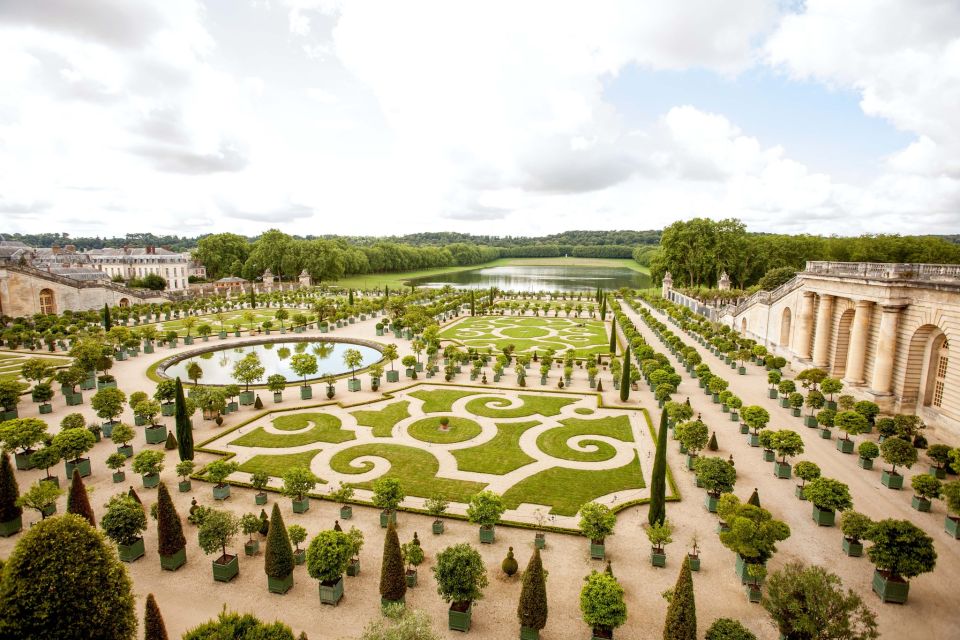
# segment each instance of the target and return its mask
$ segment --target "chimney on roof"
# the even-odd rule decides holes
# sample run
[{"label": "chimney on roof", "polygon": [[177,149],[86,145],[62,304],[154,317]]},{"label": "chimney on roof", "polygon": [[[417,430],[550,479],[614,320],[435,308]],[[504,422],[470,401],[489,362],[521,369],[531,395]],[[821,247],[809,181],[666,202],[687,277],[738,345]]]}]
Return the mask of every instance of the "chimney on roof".
[{"label": "chimney on roof", "polygon": [[54,255],[58,255],[61,253],[61,249],[59,245],[58,244],[54,244],[51,248],[51,253]]},{"label": "chimney on roof", "polygon": [[146,254],[150,255],[154,255],[155,253],[155,247],[153,246],[147,246],[146,249]]},{"label": "chimney on roof", "polygon": [[70,253],[74,253],[76,250],[76,246],[72,244],[69,244],[64,247],[64,251]]}]

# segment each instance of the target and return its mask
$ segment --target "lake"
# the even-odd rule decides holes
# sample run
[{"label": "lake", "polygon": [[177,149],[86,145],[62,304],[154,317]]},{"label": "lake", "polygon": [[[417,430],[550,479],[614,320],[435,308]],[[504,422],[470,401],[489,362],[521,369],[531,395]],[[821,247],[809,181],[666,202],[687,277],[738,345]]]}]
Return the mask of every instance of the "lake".
[{"label": "lake", "polygon": [[491,267],[416,278],[406,281],[408,285],[436,288],[448,285],[458,288],[471,288],[486,289],[493,287],[503,290],[523,292],[556,291],[592,291],[599,287],[608,290],[615,290],[624,287],[635,289],[651,287],[651,280],[648,275],[625,267],[559,266],[532,266],[509,266]]}]

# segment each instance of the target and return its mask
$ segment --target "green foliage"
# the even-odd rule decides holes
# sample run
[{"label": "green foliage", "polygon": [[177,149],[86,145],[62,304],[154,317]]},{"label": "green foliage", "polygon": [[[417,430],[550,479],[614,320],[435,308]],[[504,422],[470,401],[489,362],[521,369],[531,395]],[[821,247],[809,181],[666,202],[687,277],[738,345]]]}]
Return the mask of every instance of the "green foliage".
[{"label": "green foliage", "polygon": [[[648,524],[662,523],[666,519],[665,504],[666,482],[666,458],[668,419],[669,409],[665,409],[661,414],[660,424],[657,436],[657,443],[653,467],[651,475],[650,503],[648,513]],[[692,408],[684,403],[671,403],[678,408],[671,407],[675,416],[685,415],[688,419],[692,415]],[[686,416],[688,412],[690,416]]]},{"label": "green foliage", "polygon": [[889,571],[891,575],[911,578],[933,570],[936,564],[937,556],[932,538],[908,520],[885,519],[875,523],[868,532],[866,538],[873,543],[868,550],[869,559],[881,570]]},{"label": "green foliage", "polygon": [[318,363],[315,355],[307,353],[298,353],[293,356],[290,361],[290,367],[293,372],[302,378],[305,385],[307,376],[312,376],[316,374],[318,370]]},{"label": "green foliage", "polygon": [[286,384],[286,378],[281,374],[273,374],[267,377],[267,386],[270,391],[275,393],[284,391]]},{"label": "green foliage", "polygon": [[126,401],[126,394],[117,388],[112,387],[108,387],[98,391],[91,399],[91,406],[95,411],[98,417],[105,420],[112,421],[122,413],[124,404]]},{"label": "green foliage", "polygon": [[36,418],[16,418],[0,423],[0,438],[5,452],[16,451],[26,451],[45,440],[47,425],[44,421]]},{"label": "green foliage", "polygon": [[283,477],[283,495],[298,500],[302,500],[304,496],[314,489],[318,481],[317,477],[306,467],[298,466],[294,466],[287,470]]},{"label": "green foliage", "polygon": [[184,398],[182,383],[178,377],[175,382],[174,399],[175,397],[175,428],[178,445],[178,452],[181,460],[192,460],[194,457],[194,444],[191,421],[189,416],[193,411],[188,411],[187,402]]},{"label": "green foliage", "polygon": [[325,530],[316,535],[308,546],[306,554],[307,558],[306,562],[309,575],[322,582],[335,582],[340,579],[345,571],[353,553],[354,546],[348,534],[339,531]]},{"label": "green foliage", "polygon": [[425,507],[428,513],[436,519],[439,519],[447,509],[449,505],[449,501],[445,499],[442,495],[435,495],[426,500]]},{"label": "green foliage", "polygon": [[120,423],[114,427],[111,436],[112,441],[121,445],[124,446],[135,438],[135,432],[133,427],[125,423]]},{"label": "green foliage", "polygon": [[143,450],[134,457],[132,465],[132,470],[136,473],[144,475],[152,475],[160,473],[163,468],[164,452],[152,450]]},{"label": "green foliage", "polygon": [[515,575],[519,567],[518,563],[515,558],[512,546],[508,548],[508,554],[501,563],[501,570],[509,577]]},{"label": "green foliage", "polygon": [[265,368],[262,364],[257,352],[251,351],[235,363],[232,370],[232,377],[240,383],[245,385],[245,389],[249,390],[250,384],[255,383],[261,379],[265,373]]},{"label": "green foliage", "polygon": [[[0,583],[0,636],[7,638],[42,638],[46,640],[74,640],[78,638],[110,638],[120,640],[134,639],[137,624],[130,579],[112,549],[107,546],[102,536],[81,517],[69,514],[39,522],[22,535],[5,565]],[[64,615],[69,615],[69,624],[64,624]]]},{"label": "green foliage", "polygon": [[751,632],[738,621],[728,618],[717,618],[706,631],[705,640],[757,640],[756,635]]},{"label": "green foliage", "polygon": [[[281,512],[278,504],[274,503],[271,515],[270,524],[264,555],[264,571],[268,577],[283,579],[290,575],[293,571],[294,567],[293,552],[288,530],[284,524]],[[303,542],[307,531],[303,530],[304,537],[298,541]]]},{"label": "green foliage", "polygon": [[948,483],[943,484],[942,489],[942,494],[946,503],[948,510],[956,515],[960,515],[960,480],[955,480]]},{"label": "green foliage", "polygon": [[477,493],[472,497],[468,506],[467,513],[468,520],[472,523],[487,527],[497,525],[506,509],[501,496],[491,491],[486,490]]},{"label": "green foliage", "polygon": [[60,488],[51,482],[36,482],[14,502],[17,507],[26,507],[35,509],[41,513],[58,499],[63,492]]},{"label": "green foliage", "polygon": [[687,562],[682,562],[680,571],[670,599],[665,622],[663,636],[664,640],[697,640],[697,629],[695,601],[691,571]]},{"label": "green foliage", "polygon": [[396,509],[406,496],[399,480],[391,477],[384,477],[376,480],[373,485],[373,494],[372,501],[374,505],[384,510],[392,511]]},{"label": "green foliage", "polygon": [[623,625],[627,618],[627,613],[623,589],[614,577],[610,573],[592,571],[590,575],[585,578],[586,583],[580,593],[580,606],[584,621],[593,629],[611,630]]},{"label": "green foliage", "polygon": [[770,448],[776,451],[781,458],[782,462],[786,463],[786,459],[800,454],[804,452],[804,446],[802,438],[799,434],[791,430],[779,430],[772,433],[770,437]]},{"label": "green foliage", "polygon": [[[32,464],[47,471],[52,467],[62,460],[62,456],[59,450],[53,446],[47,446],[35,451],[31,456],[31,460]],[[120,454],[126,461],[126,457]]]},{"label": "green foliage", "polygon": [[67,503],[67,512],[83,517],[92,527],[96,527],[96,523],[94,513],[89,501],[88,491],[77,468],[74,468],[69,489]]},{"label": "green foliage", "polygon": [[379,586],[379,591],[382,598],[391,601],[397,601],[402,600],[406,592],[406,586],[404,562],[395,525],[390,521],[385,535]]},{"label": "green foliage", "polygon": [[147,526],[147,519],[142,505],[125,494],[114,495],[107,503],[105,512],[101,520],[101,527],[109,538],[120,545],[131,545],[137,541]]},{"label": "green foliage", "polygon": [[672,542],[672,537],[673,527],[671,522],[667,519],[663,523],[659,523],[645,527],[645,532],[651,544],[658,552],[662,552],[665,545]]},{"label": "green foliage", "polygon": [[438,585],[437,589],[439,594],[445,602],[472,602],[482,598],[482,591],[488,584],[488,580],[485,567],[481,556],[472,546],[466,543],[460,543],[446,548],[437,555],[433,572]]},{"label": "green foliage", "polygon": [[254,489],[261,493],[268,485],[270,476],[265,471],[257,471],[251,475],[250,482]]},{"label": "green foliage", "polygon": [[732,491],[736,481],[736,468],[725,459],[718,457],[699,457],[694,462],[694,470],[700,482],[709,493],[716,497],[724,493],[728,493]]},{"label": "green foliage", "polygon": [[66,460],[75,461],[80,458],[91,449],[92,449],[96,442],[95,436],[89,431],[84,429],[70,429],[72,430],[62,431],[53,438],[52,443]]},{"label": "green foliage", "polygon": [[762,601],[762,605],[770,615],[781,636],[785,638],[841,638],[849,640],[873,640],[879,637],[875,615],[863,602],[859,595],[851,589],[844,590],[839,577],[818,566],[807,566],[795,561],[772,573],[767,582],[767,592]]},{"label": "green foliage", "polygon": [[287,527],[288,538],[290,543],[294,545],[295,549],[299,551],[299,545],[307,539],[307,531],[303,526],[296,524]]},{"label": "green foliage", "polygon": [[847,485],[837,480],[825,477],[818,477],[807,483],[804,489],[804,496],[815,506],[822,510],[843,511],[852,508],[853,502]]},{"label": "green foliage", "polygon": [[196,467],[196,463],[192,460],[184,460],[176,465],[175,470],[176,475],[186,480],[192,475]]},{"label": "green foliage", "polygon": [[430,617],[424,611],[407,609],[403,604],[393,604],[382,608],[385,620],[379,619],[369,622],[358,640],[441,640],[433,629]]},{"label": "green foliage", "polygon": [[425,557],[422,547],[418,540],[414,540],[401,546],[401,552],[404,562],[405,562],[412,567],[417,567],[424,561]]},{"label": "green foliage", "polygon": [[865,538],[873,525],[873,521],[867,516],[861,513],[848,509],[842,513],[840,520],[840,529],[844,536],[854,541],[858,541]]},{"label": "green foliage", "polygon": [[83,428],[87,425],[84,416],[79,413],[71,413],[62,418],[60,425],[62,430],[79,428]]},{"label": "green foliage", "polygon": [[911,485],[916,496],[930,500],[941,497],[942,489],[942,482],[934,476],[927,474],[917,474],[911,480]]},{"label": "green foliage", "polygon": [[203,518],[198,531],[198,542],[200,547],[207,555],[219,551],[226,556],[226,547],[240,531],[240,519],[231,512],[222,510],[210,509]]},{"label": "green foliage", "polygon": [[204,623],[190,630],[183,636],[183,640],[295,640],[291,628],[282,622],[265,623],[250,614],[241,614],[223,611],[219,616],[217,620]]},{"label": "green foliage", "polygon": [[733,494],[725,494],[720,499],[718,506],[718,516],[729,525],[729,530],[721,532],[719,536],[722,544],[732,551],[739,554],[749,562],[758,563],[766,562],[776,551],[776,543],[790,537],[790,528],[784,522],[774,519],[766,509],[743,503]]},{"label": "green foliage", "polygon": [[681,442],[691,454],[695,455],[707,445],[709,438],[709,429],[706,424],[699,420],[695,420],[680,424],[675,427],[675,433]]},{"label": "green foliage", "polygon": [[846,433],[848,438],[863,433],[870,427],[866,417],[855,411],[842,411],[835,416],[834,420],[834,424]]},{"label": "green foliage", "polygon": [[623,368],[622,366],[619,395],[621,402],[627,402],[630,392],[630,374],[631,362],[630,358],[631,352],[631,346],[628,344],[623,356]]},{"label": "green foliage", "polygon": [[858,447],[858,456],[866,460],[872,460],[879,456],[880,452],[880,449],[877,444],[871,441],[864,441]]},{"label": "green foliage", "polygon": [[769,422],[770,416],[768,411],[762,407],[755,405],[751,405],[742,408],[740,415],[743,422],[753,429],[755,433],[766,426]]},{"label": "green foliage", "polygon": [[899,437],[888,437],[880,446],[881,455],[886,462],[892,465],[891,472],[895,472],[895,470],[898,465],[910,468],[917,460],[918,456],[917,451],[911,442],[904,440]]},{"label": "green foliage", "polygon": [[144,625],[144,640],[168,640],[168,636],[163,618],[155,599],[152,593],[149,593],[145,604]]},{"label": "green foliage", "polygon": [[213,482],[218,486],[222,486],[228,476],[235,472],[239,467],[238,463],[219,459],[208,464],[205,471],[208,481]]},{"label": "green foliage", "polygon": [[4,523],[14,520],[22,515],[22,508],[16,503],[19,496],[19,488],[8,453],[4,452],[0,461],[0,522]]},{"label": "green foliage", "polygon": [[605,538],[613,533],[616,523],[616,514],[611,511],[606,505],[594,502],[590,502],[581,506],[580,511],[580,519],[578,525],[582,534],[593,541],[602,542]]},{"label": "green foliage", "polygon": [[348,504],[353,497],[355,492],[353,487],[342,482],[340,482],[336,489],[330,492],[330,499],[342,505]]},{"label": "green foliage", "polygon": [[178,552],[186,546],[186,540],[182,528],[182,522],[165,484],[160,483],[158,490],[157,515],[158,543],[158,553],[162,556],[172,556]]},{"label": "green foliage", "polygon": [[518,605],[517,614],[520,626],[540,630],[545,627],[548,616],[548,606],[545,582],[545,574],[539,548],[535,547],[533,553],[523,574],[521,591]]}]

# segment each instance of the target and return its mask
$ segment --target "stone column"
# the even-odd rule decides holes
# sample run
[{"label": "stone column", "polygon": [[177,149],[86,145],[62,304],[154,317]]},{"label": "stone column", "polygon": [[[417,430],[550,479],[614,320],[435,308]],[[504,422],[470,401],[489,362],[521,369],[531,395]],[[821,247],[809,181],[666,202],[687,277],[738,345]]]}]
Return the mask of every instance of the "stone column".
[{"label": "stone column", "polygon": [[798,357],[803,360],[809,360],[811,356],[812,330],[813,326],[814,294],[811,290],[803,292],[798,318],[797,336],[795,352]]},{"label": "stone column", "polygon": [[882,312],[871,384],[871,393],[876,396],[889,396],[892,390],[893,366],[896,353],[897,341],[897,333],[900,315],[905,305],[883,305]]},{"label": "stone column", "polygon": [[830,340],[832,332],[832,326],[835,297],[831,295],[821,294],[819,307],[817,312],[816,331],[814,342],[813,355],[813,367],[826,368],[829,366],[829,352]]},{"label": "stone column", "polygon": [[848,349],[845,380],[850,385],[860,385],[864,383],[864,376],[865,356],[871,317],[872,301],[861,300],[856,302]]}]

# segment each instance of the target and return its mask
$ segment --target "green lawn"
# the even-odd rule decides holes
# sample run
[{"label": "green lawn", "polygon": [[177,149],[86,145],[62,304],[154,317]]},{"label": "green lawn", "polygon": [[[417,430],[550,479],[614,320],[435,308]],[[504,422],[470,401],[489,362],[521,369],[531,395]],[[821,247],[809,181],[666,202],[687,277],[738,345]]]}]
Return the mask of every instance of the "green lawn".
[{"label": "green lawn", "polygon": [[423,410],[425,413],[448,412],[452,411],[452,406],[458,399],[472,395],[477,395],[478,392],[472,391],[462,391],[446,389],[436,389],[434,390],[426,390],[416,391],[409,394],[412,397],[419,399],[423,401]]},{"label": "green lawn", "polygon": [[[273,321],[274,328],[279,330],[280,326],[279,321],[275,320],[275,314],[278,309],[266,309],[248,310],[242,310],[224,311],[224,331],[233,332],[235,324],[241,325],[241,330],[250,330],[250,325],[242,316],[248,311],[252,311],[254,318],[254,328],[264,321],[269,320]],[[221,329],[220,321],[212,314],[194,316],[196,322],[191,331],[191,335],[195,337],[199,336],[197,329],[201,324],[209,324],[212,329],[212,335],[216,335]],[[184,326],[184,318],[160,322],[159,331],[162,339],[164,333],[170,330],[176,330],[180,336],[185,336],[187,332]],[[295,313],[303,312],[301,309],[288,309],[286,309],[291,316]],[[289,319],[285,321],[285,325],[289,326]]]},{"label": "green lawn", "polygon": [[[334,455],[330,462],[332,470],[345,474],[357,474],[369,471],[373,465],[366,463],[359,468],[349,466],[349,462],[360,456],[378,456],[387,460],[391,463],[390,471],[383,477],[394,477],[400,480],[406,495],[427,498],[438,494],[449,500],[465,503],[469,501],[470,497],[484,488],[487,484],[436,477],[439,467],[437,459],[426,451],[408,446],[391,444],[366,444],[349,448]],[[372,489],[373,481],[354,484],[357,488]]]},{"label": "green lawn", "polygon": [[544,353],[551,349],[558,353],[572,350],[576,357],[584,357],[589,354],[605,354],[609,352],[609,339],[605,323],[599,320],[582,318],[578,319],[511,316],[477,316],[465,318],[442,330],[439,335],[441,339],[453,341],[482,352],[490,350],[499,352],[509,345],[513,346],[517,353]]},{"label": "green lawn", "polygon": [[514,509],[522,503],[541,504],[551,506],[550,512],[562,516],[574,516],[583,504],[612,493],[644,488],[645,484],[640,464],[635,455],[633,461],[622,467],[606,470],[579,470],[556,467],[551,468],[518,482],[504,493],[503,500],[507,508]]},{"label": "green lawn", "polygon": [[578,451],[570,448],[566,442],[572,437],[583,435],[603,435],[626,442],[633,442],[631,426],[626,415],[621,415],[595,419],[568,418],[562,421],[563,427],[551,429],[540,435],[537,440],[537,447],[545,453],[556,458],[582,462],[596,462],[611,459],[617,454],[615,448],[606,442],[589,440],[580,444],[591,444],[597,447],[596,451]]},{"label": "green lawn", "polygon": [[[279,448],[294,447],[319,442],[339,443],[355,439],[355,433],[341,429],[342,422],[333,415],[312,413],[305,416],[316,425],[305,432],[285,434],[275,434],[267,432],[261,427],[232,441],[231,444],[237,446]],[[295,418],[297,414],[293,414],[282,418]]]},{"label": "green lawn", "polygon": [[525,431],[540,424],[539,420],[526,422],[503,423],[497,424],[497,435],[488,442],[471,448],[455,450],[451,453],[457,461],[458,470],[502,475],[536,461],[519,448],[519,439]]},{"label": "green lawn", "polygon": [[563,407],[579,401],[579,397],[567,397],[540,395],[520,394],[519,398],[524,402],[521,406],[512,408],[497,408],[501,407],[507,407],[512,403],[509,399],[502,397],[482,397],[468,401],[465,407],[468,412],[474,415],[498,419],[507,418],[527,417],[535,415],[554,416],[558,414]]},{"label": "green lawn", "polygon": [[440,418],[432,417],[422,419],[411,424],[408,430],[409,435],[418,440],[425,442],[444,444],[456,443],[469,440],[479,435],[483,429],[475,421],[460,417],[454,416],[449,418],[448,430],[444,431],[440,430]]},{"label": "green lawn", "polygon": [[[321,450],[308,451],[290,454],[259,454],[254,456],[239,467],[239,471],[253,473],[262,471],[273,477],[282,477],[287,470],[293,467],[309,467],[312,460]],[[324,484],[327,482],[321,479],[320,483]]]},{"label": "green lawn", "polygon": [[405,400],[389,404],[379,410],[364,410],[351,412],[359,425],[373,428],[372,433],[375,437],[390,437],[394,426],[400,421],[410,416],[408,409],[410,402]]}]

